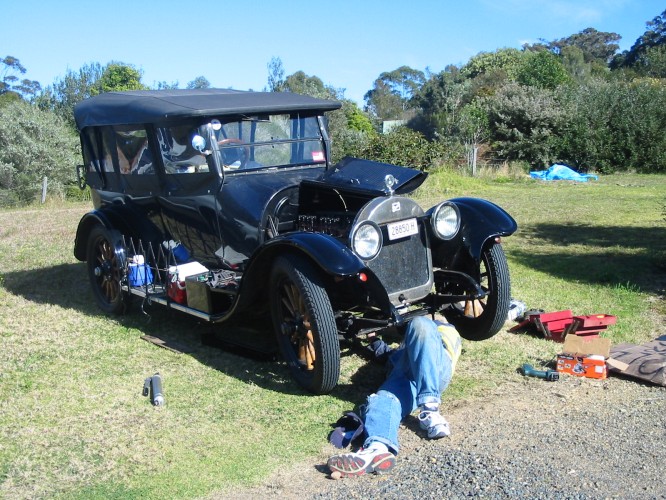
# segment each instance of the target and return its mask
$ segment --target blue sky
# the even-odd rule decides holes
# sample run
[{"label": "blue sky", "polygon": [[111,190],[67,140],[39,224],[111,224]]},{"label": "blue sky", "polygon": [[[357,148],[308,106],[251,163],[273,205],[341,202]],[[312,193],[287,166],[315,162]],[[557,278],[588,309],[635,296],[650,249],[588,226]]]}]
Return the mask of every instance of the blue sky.
[{"label": "blue sky", "polygon": [[28,71],[24,76],[46,86],[63,77],[68,69],[76,71],[87,63],[119,61],[133,65],[143,71],[143,82],[153,87],[159,81],[178,82],[182,88],[197,76],[205,76],[214,87],[261,90],[267,85],[267,65],[272,57],[280,57],[287,75],[300,70],[319,77],[327,84],[345,90],[345,96],[362,104],[364,96],[380,73],[406,65],[416,69],[439,72],[448,64],[464,64],[474,54],[503,47],[520,48],[522,43],[566,37],[589,27],[622,35],[621,49],[628,49],[645,30],[645,23],[663,12],[666,6],[663,0],[414,0],[342,0],[322,2],[302,0],[210,0],[206,1],[78,0],[0,0],[0,56],[13,55]]}]

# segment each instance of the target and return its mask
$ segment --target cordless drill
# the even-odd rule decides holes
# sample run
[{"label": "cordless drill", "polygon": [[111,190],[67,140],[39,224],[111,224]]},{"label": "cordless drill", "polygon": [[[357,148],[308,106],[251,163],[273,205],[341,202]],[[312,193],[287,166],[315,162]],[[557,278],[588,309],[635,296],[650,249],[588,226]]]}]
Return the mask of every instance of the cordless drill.
[{"label": "cordless drill", "polygon": [[544,379],[547,381],[555,381],[559,380],[559,374],[557,371],[549,370],[538,370],[534,369],[532,365],[528,364],[524,364],[522,367],[522,371],[523,375],[536,377]]}]

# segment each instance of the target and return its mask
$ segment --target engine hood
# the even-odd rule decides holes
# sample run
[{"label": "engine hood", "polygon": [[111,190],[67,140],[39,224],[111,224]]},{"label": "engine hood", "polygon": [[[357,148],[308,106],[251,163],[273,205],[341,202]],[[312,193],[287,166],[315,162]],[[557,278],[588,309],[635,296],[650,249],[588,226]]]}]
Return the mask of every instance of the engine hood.
[{"label": "engine hood", "polygon": [[395,178],[396,182],[393,186],[393,191],[397,194],[406,194],[412,192],[422,184],[428,175],[416,169],[349,157],[345,157],[341,161],[325,172],[323,176],[313,183],[343,190],[347,192],[353,192],[376,196],[385,196],[389,194],[385,181],[385,177],[390,174]]}]

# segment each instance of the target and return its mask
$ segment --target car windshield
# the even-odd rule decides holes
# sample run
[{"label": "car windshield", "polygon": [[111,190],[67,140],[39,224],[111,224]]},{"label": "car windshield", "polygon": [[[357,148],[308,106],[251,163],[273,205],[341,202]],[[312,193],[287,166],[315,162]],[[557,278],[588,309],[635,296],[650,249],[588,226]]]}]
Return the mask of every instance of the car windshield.
[{"label": "car windshield", "polygon": [[220,159],[225,171],[266,168],[299,165],[309,165],[325,163],[324,147],[320,127],[316,117],[304,117],[284,115],[265,115],[224,122],[213,119],[210,124],[216,145]]},{"label": "car windshield", "polygon": [[262,115],[233,120],[211,119],[200,125],[184,124],[166,128],[158,128],[158,140],[166,171],[170,174],[208,172],[212,160],[215,156],[225,172],[231,172],[291,166],[302,166],[324,164],[326,156],[322,134],[317,117],[313,116],[302,117],[297,115]]}]

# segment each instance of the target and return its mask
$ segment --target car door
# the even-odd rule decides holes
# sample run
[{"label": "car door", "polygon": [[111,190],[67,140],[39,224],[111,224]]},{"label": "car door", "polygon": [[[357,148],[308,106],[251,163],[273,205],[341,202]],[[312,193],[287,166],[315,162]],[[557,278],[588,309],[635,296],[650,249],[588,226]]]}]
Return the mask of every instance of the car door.
[{"label": "car door", "polygon": [[168,237],[182,244],[194,260],[210,265],[219,264],[216,252],[221,247],[217,219],[218,208],[216,198],[221,181],[215,169],[204,152],[195,149],[192,145],[192,138],[198,134],[197,128],[188,124],[179,125],[159,127],[155,129],[157,146],[160,153],[164,177],[164,185],[158,197],[162,218]]}]

